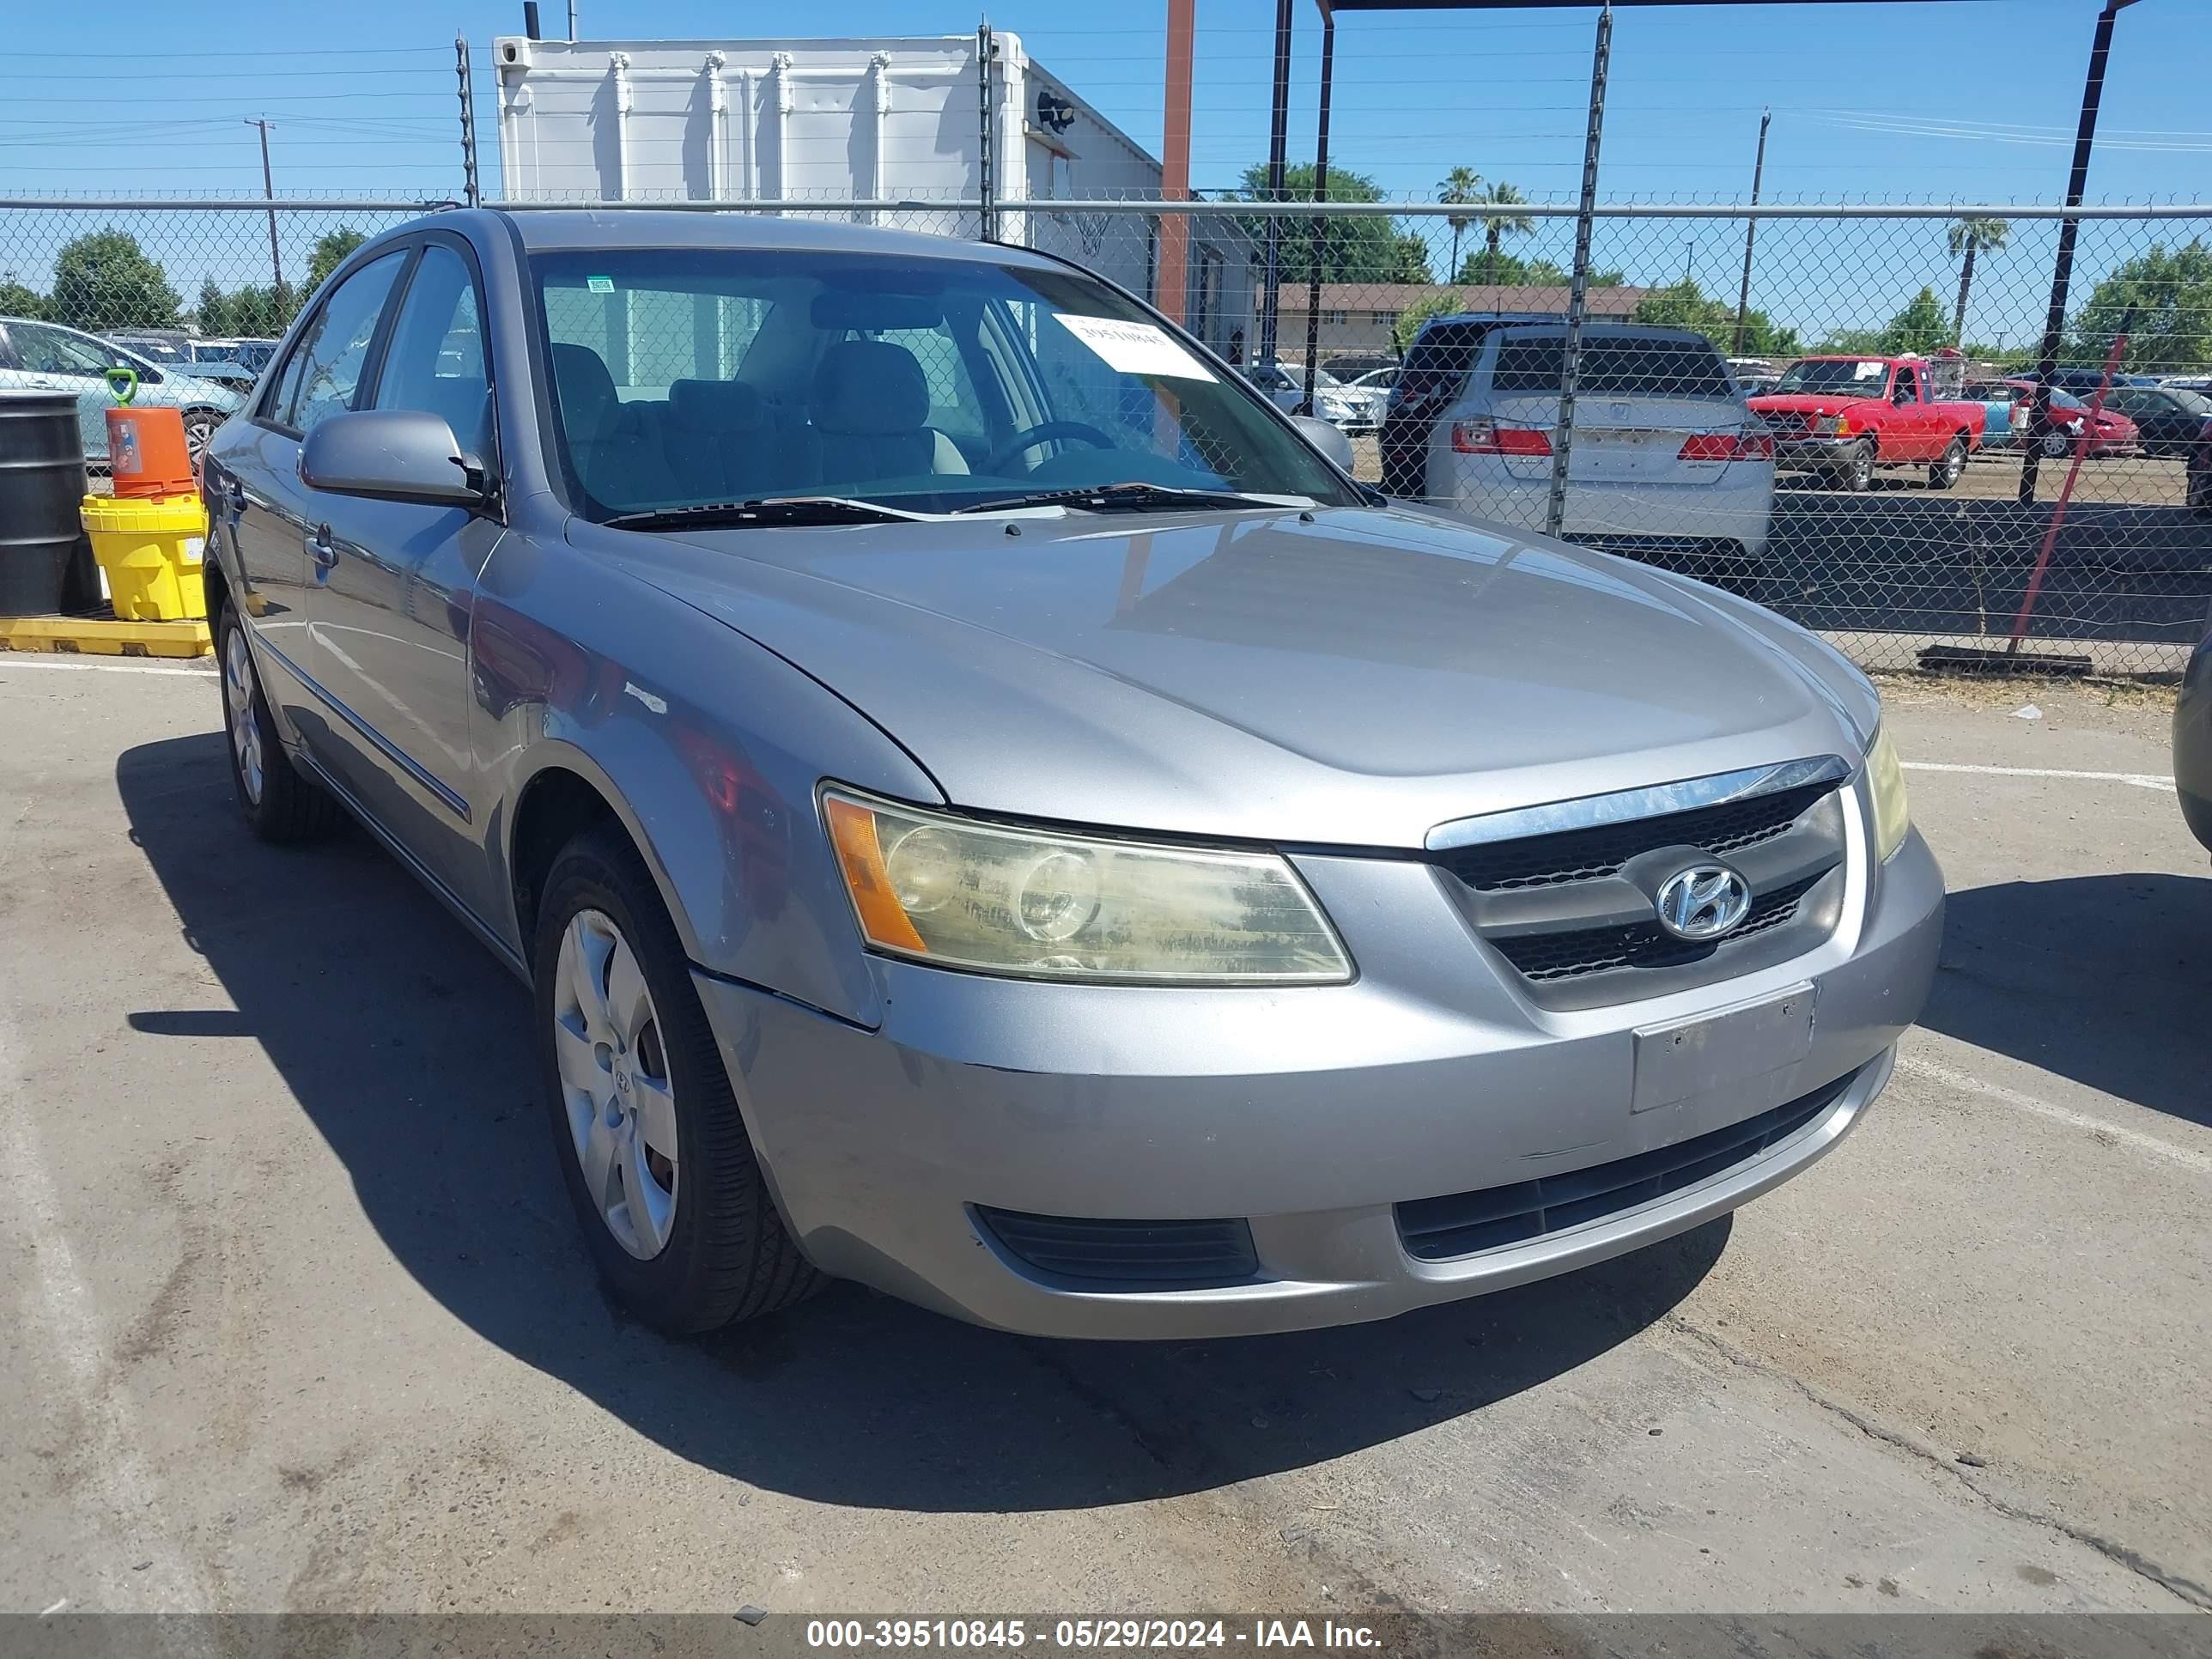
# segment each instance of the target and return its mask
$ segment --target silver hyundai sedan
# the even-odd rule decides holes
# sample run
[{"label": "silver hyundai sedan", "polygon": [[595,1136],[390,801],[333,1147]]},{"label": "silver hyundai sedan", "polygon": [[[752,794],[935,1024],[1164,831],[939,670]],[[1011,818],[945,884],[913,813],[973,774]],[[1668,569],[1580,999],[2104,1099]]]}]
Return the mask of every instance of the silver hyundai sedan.
[{"label": "silver hyundai sedan", "polygon": [[689,215],[451,211],[368,243],[325,284],[207,461],[216,551],[208,571],[237,800],[255,833],[295,841],[352,813],[529,985],[549,1123],[592,1256],[617,1295],[660,1328],[694,1332],[784,1306],[836,1274],[991,1326],[1054,1335],[1149,1338],[1271,1331],[1373,1318],[1564,1272],[1693,1227],[1784,1181],[1831,1150],[1881,1090],[1935,964],[1942,895],[1868,681],[1818,640],[1749,604],[1675,577],[1526,533],[1386,502],[1182,330],[1117,289],[1044,254],[843,226]]}]

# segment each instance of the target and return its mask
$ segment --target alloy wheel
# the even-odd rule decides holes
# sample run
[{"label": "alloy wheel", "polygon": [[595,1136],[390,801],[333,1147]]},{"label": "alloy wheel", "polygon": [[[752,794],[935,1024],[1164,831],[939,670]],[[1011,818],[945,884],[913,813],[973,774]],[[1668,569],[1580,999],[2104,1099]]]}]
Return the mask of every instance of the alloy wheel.
[{"label": "alloy wheel", "polygon": [[259,726],[255,708],[256,682],[243,628],[234,625],[227,631],[223,665],[223,679],[229,734],[239,777],[249,804],[258,806],[264,787],[264,761]]},{"label": "alloy wheel", "polygon": [[572,916],[562,935],[553,997],[553,1038],[566,1115],[586,1189],[608,1231],[631,1256],[650,1261],[666,1247],[674,1224],[678,1189],[676,1108],[659,1020],[636,955],[611,917],[588,908]]}]

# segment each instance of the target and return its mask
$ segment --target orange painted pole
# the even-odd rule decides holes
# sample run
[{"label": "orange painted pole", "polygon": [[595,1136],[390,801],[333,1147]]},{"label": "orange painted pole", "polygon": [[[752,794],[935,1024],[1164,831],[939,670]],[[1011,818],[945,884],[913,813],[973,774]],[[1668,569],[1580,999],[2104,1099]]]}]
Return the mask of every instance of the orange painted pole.
[{"label": "orange painted pole", "polygon": [[[1164,107],[1162,198],[1166,201],[1188,200],[1195,0],[1167,0],[1166,50]],[[1178,323],[1185,320],[1190,216],[1169,212],[1160,217],[1154,301],[1159,310]]]}]

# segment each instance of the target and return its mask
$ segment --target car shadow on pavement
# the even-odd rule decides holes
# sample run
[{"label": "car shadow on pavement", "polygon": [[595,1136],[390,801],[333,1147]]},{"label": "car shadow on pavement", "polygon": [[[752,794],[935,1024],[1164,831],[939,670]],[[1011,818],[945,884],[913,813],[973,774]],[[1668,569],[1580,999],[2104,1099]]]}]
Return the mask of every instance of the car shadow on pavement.
[{"label": "car shadow on pavement", "polygon": [[482,1338],[571,1387],[677,1455],[753,1486],[822,1502],[927,1511],[1055,1509],[1154,1498],[1324,1462],[1482,1408],[1590,1361],[1661,1318],[1711,1270],[1729,1237],[1727,1220],[1564,1279],[1370,1325],[1291,1336],[1169,1345],[1043,1341],[975,1328],[845,1284],[775,1318],[688,1341],[671,1341],[629,1322],[601,1296],[575,1232],[526,1047],[527,993],[358,829],[311,849],[274,849],[251,839],[227,791],[204,787],[226,766],[220,733],[149,743],[120,756],[116,779],[137,843],[236,1012],[148,1008],[130,1016],[136,1032],[257,1042],[346,1171],[362,1210],[396,1261],[438,1303]]},{"label": "car shadow on pavement", "polygon": [[1984,1049],[2007,1054],[2128,1101],[2202,1125],[2212,1125],[2212,1091],[2206,1032],[2207,986],[2212,986],[2212,878],[2141,872],[2002,883],[1949,895],[1941,964],[1920,1024]]}]

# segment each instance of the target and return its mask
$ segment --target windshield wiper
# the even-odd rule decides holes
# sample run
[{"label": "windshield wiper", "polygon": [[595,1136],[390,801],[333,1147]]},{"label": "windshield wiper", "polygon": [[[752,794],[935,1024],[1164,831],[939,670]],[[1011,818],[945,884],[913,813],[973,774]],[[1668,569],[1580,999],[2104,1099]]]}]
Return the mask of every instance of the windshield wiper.
[{"label": "windshield wiper", "polygon": [[799,495],[757,498],[736,501],[695,504],[617,514],[602,521],[608,526],[641,530],[692,528],[722,526],[791,526],[926,521],[930,516],[852,498],[831,495]]},{"label": "windshield wiper", "polygon": [[1135,481],[1108,484],[1059,489],[990,499],[950,509],[953,514],[972,514],[1020,508],[1064,506],[1097,512],[1197,509],[1207,507],[1268,507],[1289,510],[1310,502],[1309,498],[1273,498],[1237,492],[1170,486]]}]

